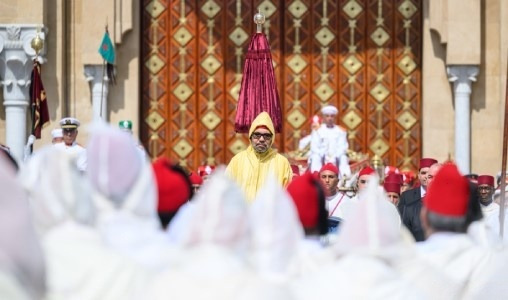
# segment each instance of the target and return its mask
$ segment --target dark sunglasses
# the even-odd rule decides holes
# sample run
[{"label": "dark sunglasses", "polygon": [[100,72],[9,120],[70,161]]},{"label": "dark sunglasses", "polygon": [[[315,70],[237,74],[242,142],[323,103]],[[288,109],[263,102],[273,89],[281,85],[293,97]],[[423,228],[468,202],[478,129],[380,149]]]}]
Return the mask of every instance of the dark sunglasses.
[{"label": "dark sunglasses", "polygon": [[265,134],[257,132],[254,132],[251,137],[252,138],[256,139],[260,139],[262,136],[265,140],[269,140],[271,139],[273,135],[270,133],[265,133]]}]

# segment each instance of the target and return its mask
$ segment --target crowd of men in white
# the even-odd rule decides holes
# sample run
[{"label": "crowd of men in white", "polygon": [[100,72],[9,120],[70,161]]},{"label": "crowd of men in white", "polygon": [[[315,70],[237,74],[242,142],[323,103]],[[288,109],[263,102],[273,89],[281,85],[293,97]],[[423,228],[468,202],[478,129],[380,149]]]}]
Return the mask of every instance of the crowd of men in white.
[{"label": "crowd of men in white", "polygon": [[[48,146],[36,152],[17,171],[0,155],[0,293],[1,299],[294,299],[508,299],[508,253],[505,243],[492,234],[486,223],[481,220],[473,221],[474,233],[468,232],[466,225],[458,226],[453,215],[449,227],[444,214],[432,210],[436,201],[445,203],[451,199],[463,208],[471,196],[464,188],[463,177],[452,164],[443,166],[429,188],[423,206],[439,217],[437,222],[429,218],[423,221],[429,240],[417,243],[403,225],[395,206],[389,201],[376,176],[372,176],[351,207],[338,232],[324,236],[307,228],[291,193],[291,186],[286,190],[269,178],[250,206],[245,200],[243,193],[225,173],[223,168],[217,168],[192,199],[181,207],[165,230],[161,225],[157,212],[159,187],[151,164],[140,156],[138,147],[131,135],[105,124],[92,125],[86,150],[87,163],[86,171],[80,171],[76,162],[80,156],[65,151],[60,147]],[[299,192],[311,174],[294,179]]]}]

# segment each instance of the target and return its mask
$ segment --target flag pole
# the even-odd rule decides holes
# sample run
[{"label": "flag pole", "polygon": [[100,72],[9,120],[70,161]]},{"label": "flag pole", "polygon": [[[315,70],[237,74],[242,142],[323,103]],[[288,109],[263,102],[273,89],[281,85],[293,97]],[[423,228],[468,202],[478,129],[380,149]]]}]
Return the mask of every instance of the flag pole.
[{"label": "flag pole", "polygon": [[104,94],[104,82],[106,66],[106,61],[107,60],[103,59],[103,68],[102,77],[101,90],[100,107],[99,106],[100,114],[99,113],[101,119],[102,117],[102,109]]},{"label": "flag pole", "polygon": [[505,211],[505,204],[506,200],[505,198],[506,176],[507,153],[508,147],[508,62],[507,64],[507,80],[505,90],[506,88],[505,101],[504,126],[503,139],[503,146],[502,161],[501,172],[500,195],[500,208],[499,212],[500,232],[500,236],[502,240],[504,233]]},{"label": "flag pole", "polygon": [[[104,80],[106,72],[106,61],[103,57],[103,62],[102,66],[103,68],[101,82],[101,94],[99,112],[100,112],[99,115],[101,119],[102,117],[102,107],[104,99]],[[105,32],[108,33],[108,26],[107,15],[106,18]]]},{"label": "flag pole", "polygon": [[[40,33],[41,29],[38,25],[36,35],[31,41],[31,47],[35,53],[35,57],[33,61],[33,66],[31,80],[32,80],[31,84],[33,87],[35,76],[34,72],[38,66],[38,58],[40,52],[44,46],[44,41],[40,37]],[[33,101],[31,101],[31,122],[32,120],[31,129],[31,135],[35,135],[35,117],[36,103]],[[36,99],[36,89],[31,89],[31,99]],[[30,154],[33,153],[33,143],[30,147]]]}]

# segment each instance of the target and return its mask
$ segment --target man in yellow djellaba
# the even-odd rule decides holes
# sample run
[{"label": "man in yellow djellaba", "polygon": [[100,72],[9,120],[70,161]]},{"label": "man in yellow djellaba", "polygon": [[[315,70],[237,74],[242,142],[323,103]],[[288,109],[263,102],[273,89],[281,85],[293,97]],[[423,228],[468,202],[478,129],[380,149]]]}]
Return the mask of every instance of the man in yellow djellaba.
[{"label": "man in yellow djellaba", "polygon": [[255,118],[250,127],[249,132],[250,145],[244,150],[236,154],[231,160],[227,167],[226,171],[231,178],[235,180],[244,192],[248,202],[253,202],[258,191],[265,183],[268,174],[272,173],[276,180],[284,187],[288,185],[292,177],[292,172],[289,161],[282,155],[272,148],[275,130],[272,120],[267,112],[262,112]]}]

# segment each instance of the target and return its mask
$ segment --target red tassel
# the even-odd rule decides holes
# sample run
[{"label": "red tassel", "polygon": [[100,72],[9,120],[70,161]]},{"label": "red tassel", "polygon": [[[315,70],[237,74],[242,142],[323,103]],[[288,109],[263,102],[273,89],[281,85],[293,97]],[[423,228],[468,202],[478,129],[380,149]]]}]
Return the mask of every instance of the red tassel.
[{"label": "red tassel", "polygon": [[275,78],[270,49],[266,36],[262,33],[256,33],[252,38],[247,53],[244,68],[235,121],[235,131],[239,133],[248,133],[251,124],[258,114],[265,111],[270,115],[276,132],[280,134],[282,127],[282,117],[280,101],[276,82]]}]

